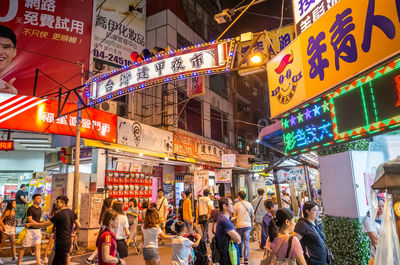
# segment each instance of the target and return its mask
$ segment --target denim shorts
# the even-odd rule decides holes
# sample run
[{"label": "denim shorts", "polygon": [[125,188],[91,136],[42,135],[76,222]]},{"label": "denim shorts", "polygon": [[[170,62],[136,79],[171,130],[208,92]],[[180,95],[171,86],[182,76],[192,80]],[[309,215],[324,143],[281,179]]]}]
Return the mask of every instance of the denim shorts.
[{"label": "denim shorts", "polygon": [[143,248],[143,254],[144,260],[155,260],[159,259],[159,255],[158,250],[157,248]]}]

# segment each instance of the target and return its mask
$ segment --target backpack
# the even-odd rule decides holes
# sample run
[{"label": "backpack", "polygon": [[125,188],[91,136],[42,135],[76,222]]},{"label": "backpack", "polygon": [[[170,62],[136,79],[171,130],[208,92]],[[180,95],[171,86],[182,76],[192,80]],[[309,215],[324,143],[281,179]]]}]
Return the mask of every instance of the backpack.
[{"label": "backpack", "polygon": [[[194,255],[196,258],[194,261],[194,265],[202,265],[209,264],[209,261],[207,253],[207,247],[203,239],[201,239],[199,244],[197,247],[193,248],[194,254]],[[193,242],[195,242],[197,239],[192,235],[188,235],[187,238]]]},{"label": "backpack", "polygon": [[213,263],[217,263],[220,262],[221,256],[219,249],[218,249],[216,236],[214,236],[211,242],[210,246],[212,253],[212,261]]},{"label": "backpack", "polygon": [[277,253],[285,240],[282,240],[278,246],[276,252],[270,249],[266,251],[262,260],[261,261],[260,265],[295,265],[297,264],[295,259],[289,258],[289,254],[291,249],[292,244],[293,236],[290,236],[287,250],[285,258],[279,258],[277,257]]}]

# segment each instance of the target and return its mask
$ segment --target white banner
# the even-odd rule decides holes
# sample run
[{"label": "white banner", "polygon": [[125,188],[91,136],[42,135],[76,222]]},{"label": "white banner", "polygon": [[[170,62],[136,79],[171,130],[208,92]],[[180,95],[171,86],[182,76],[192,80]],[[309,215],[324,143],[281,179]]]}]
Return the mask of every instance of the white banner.
[{"label": "white banner", "polygon": [[299,166],[295,167],[290,167],[283,169],[279,169],[277,172],[278,181],[279,183],[286,182],[293,182],[304,183],[305,181],[305,176],[304,167],[302,166]]},{"label": "white banner", "polygon": [[231,183],[232,181],[232,169],[216,169],[215,172],[215,182],[218,183]]},{"label": "white banner", "polygon": [[209,189],[209,171],[207,170],[198,170],[200,171],[195,170],[194,173],[194,195],[196,199],[198,195],[203,195],[203,191],[206,189]]},{"label": "white banner", "polygon": [[236,154],[223,154],[222,157],[222,168],[232,168],[236,167]]},{"label": "white banner", "polygon": [[117,122],[117,143],[120,144],[143,149],[151,151],[161,152],[171,154],[173,151],[173,133],[134,121],[118,117]]},{"label": "white banner", "polygon": [[113,92],[120,91],[118,95],[123,95],[123,89],[129,88],[131,92],[135,86],[139,89],[144,88],[146,83],[160,79],[166,83],[174,77],[179,78],[185,78],[184,74],[194,73],[191,75],[196,76],[198,71],[203,71],[209,74],[213,73],[211,69],[224,67],[228,61],[227,56],[227,42],[223,42],[218,44],[212,45],[208,48],[201,47],[192,49],[192,52],[186,51],[168,55],[141,64],[128,70],[124,70],[110,77],[100,77],[100,80],[92,83],[89,98],[92,101],[111,94],[116,94]]}]

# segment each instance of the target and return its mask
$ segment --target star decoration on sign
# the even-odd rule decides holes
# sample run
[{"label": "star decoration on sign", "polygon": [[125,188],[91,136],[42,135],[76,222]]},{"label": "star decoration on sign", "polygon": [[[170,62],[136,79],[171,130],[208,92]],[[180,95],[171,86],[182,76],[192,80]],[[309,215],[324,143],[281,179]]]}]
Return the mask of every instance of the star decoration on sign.
[{"label": "star decoration on sign", "polygon": [[330,110],[330,106],[328,101],[324,101],[323,105],[322,106],[323,111],[325,114],[325,112]]},{"label": "star decoration on sign", "polygon": [[314,112],[314,116],[316,117],[322,113],[320,111],[321,107],[320,106],[316,104],[313,109],[312,111]]},{"label": "star decoration on sign", "polygon": [[300,112],[299,113],[297,116],[298,123],[305,121],[304,120],[303,116],[305,115]]},{"label": "star decoration on sign", "polygon": [[311,113],[312,115],[312,111],[311,111],[308,109],[307,108],[305,112],[304,113],[306,121],[307,120],[312,118]]},{"label": "star decoration on sign", "polygon": [[291,116],[290,120],[290,124],[291,126],[296,125],[296,117],[295,116]]},{"label": "star decoration on sign", "polygon": [[289,127],[289,120],[283,119],[282,120],[282,124],[284,129],[290,128]]}]

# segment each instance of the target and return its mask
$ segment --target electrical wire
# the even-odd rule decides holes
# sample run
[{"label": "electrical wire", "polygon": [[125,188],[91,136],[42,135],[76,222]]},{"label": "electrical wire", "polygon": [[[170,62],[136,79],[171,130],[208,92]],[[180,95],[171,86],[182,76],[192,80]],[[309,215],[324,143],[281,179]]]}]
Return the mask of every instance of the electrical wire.
[{"label": "electrical wire", "polygon": [[[266,17],[274,19],[279,19],[279,20],[283,18],[277,16],[267,15],[259,13],[247,11],[248,14],[251,14],[259,16]],[[293,20],[293,18],[291,17],[283,17],[284,20]]]}]

